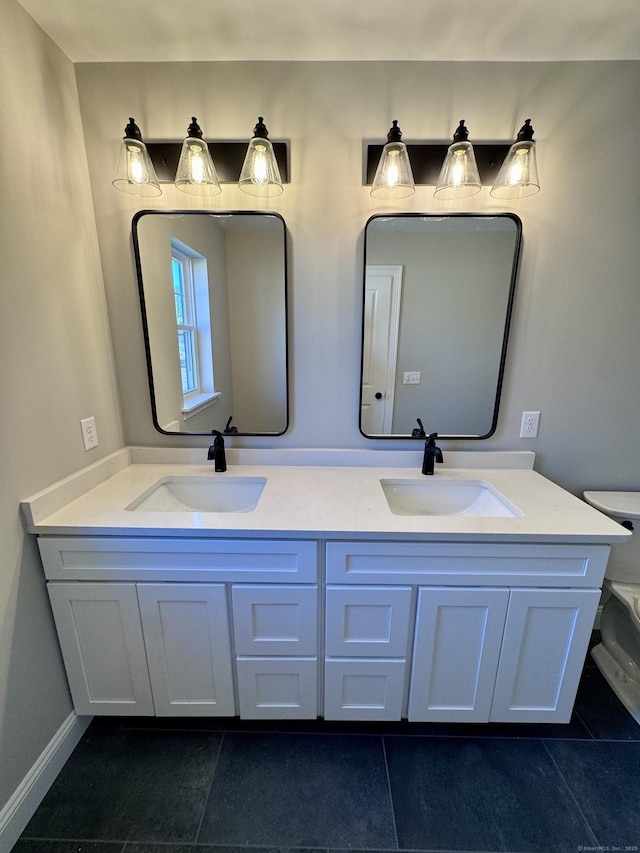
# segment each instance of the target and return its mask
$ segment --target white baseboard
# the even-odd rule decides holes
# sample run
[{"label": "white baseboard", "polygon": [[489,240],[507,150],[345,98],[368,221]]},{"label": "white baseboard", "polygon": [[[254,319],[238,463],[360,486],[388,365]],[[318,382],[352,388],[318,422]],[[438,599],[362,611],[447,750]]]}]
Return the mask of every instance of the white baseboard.
[{"label": "white baseboard", "polygon": [[0,813],[0,853],[9,853],[81,738],[93,718],[89,716],[78,717],[73,711],[66,719],[33,765]]}]

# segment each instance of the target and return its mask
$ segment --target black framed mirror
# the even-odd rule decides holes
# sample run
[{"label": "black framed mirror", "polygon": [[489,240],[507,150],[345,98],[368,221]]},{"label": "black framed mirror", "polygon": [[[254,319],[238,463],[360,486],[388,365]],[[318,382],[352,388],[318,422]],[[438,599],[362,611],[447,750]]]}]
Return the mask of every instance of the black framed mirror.
[{"label": "black framed mirror", "polygon": [[142,315],[153,423],[161,434],[210,435],[213,430],[236,435],[283,435],[289,424],[286,225],[280,214],[250,211],[142,210],[133,217],[132,235]]},{"label": "black framed mirror", "polygon": [[436,432],[444,439],[487,439],[496,431],[522,238],[522,223],[516,214],[444,214],[405,213],[372,215],[365,226],[360,407],[360,432],[367,438],[411,438],[420,418],[426,433]]}]

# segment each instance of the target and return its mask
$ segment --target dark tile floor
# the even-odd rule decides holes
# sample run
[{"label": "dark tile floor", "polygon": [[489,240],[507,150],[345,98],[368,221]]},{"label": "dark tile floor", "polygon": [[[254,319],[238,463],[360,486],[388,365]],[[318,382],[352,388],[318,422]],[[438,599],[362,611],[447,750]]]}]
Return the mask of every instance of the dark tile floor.
[{"label": "dark tile floor", "polygon": [[238,853],[249,848],[252,853],[363,851],[508,851],[512,853],[559,853],[583,851],[640,851],[640,728],[617,699],[589,658],[584,670],[572,722],[567,725],[441,725],[421,724],[264,723],[203,719],[96,718],[13,849],[15,853]]}]

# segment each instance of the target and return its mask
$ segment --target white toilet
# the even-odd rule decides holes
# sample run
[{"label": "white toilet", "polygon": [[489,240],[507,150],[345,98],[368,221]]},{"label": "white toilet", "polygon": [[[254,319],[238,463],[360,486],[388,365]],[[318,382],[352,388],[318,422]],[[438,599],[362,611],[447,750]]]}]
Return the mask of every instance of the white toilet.
[{"label": "white toilet", "polygon": [[613,492],[585,491],[584,499],[593,506],[635,532],[627,542],[613,547],[607,568],[604,585],[604,602],[600,619],[601,643],[592,649],[592,655],[600,670],[614,691],[635,719],[640,725],[640,492]]}]

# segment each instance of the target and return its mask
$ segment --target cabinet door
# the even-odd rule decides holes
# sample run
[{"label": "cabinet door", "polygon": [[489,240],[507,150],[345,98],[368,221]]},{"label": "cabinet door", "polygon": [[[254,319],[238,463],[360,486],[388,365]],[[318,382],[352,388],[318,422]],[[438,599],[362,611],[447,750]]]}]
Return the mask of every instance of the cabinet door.
[{"label": "cabinet door", "polygon": [[239,657],[236,662],[237,670],[240,716],[245,719],[309,719],[317,717],[317,658],[297,658]]},{"label": "cabinet door", "polygon": [[326,591],[327,599],[326,622],[326,655],[332,657],[385,657],[406,658],[411,614],[411,587],[339,586],[329,586]]},{"label": "cabinet door", "polygon": [[135,585],[123,583],[54,582],[47,585],[75,709],[78,714],[138,715],[151,717],[154,712]]},{"label": "cabinet door", "polygon": [[522,590],[512,590],[506,623],[504,638],[491,714],[491,721],[524,722],[569,722],[600,596],[599,590]]},{"label": "cabinet door", "polygon": [[236,655],[245,656],[315,656],[317,652],[317,586],[259,585],[233,585],[232,590]]},{"label": "cabinet door", "polygon": [[451,588],[425,587],[419,589],[408,717],[412,721],[486,722],[489,718],[509,593],[507,589],[477,588]]},{"label": "cabinet door", "polygon": [[138,584],[138,593],[155,707],[157,716],[233,716],[235,710],[229,628],[225,587],[221,584]]}]

